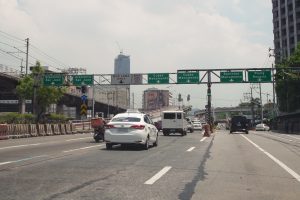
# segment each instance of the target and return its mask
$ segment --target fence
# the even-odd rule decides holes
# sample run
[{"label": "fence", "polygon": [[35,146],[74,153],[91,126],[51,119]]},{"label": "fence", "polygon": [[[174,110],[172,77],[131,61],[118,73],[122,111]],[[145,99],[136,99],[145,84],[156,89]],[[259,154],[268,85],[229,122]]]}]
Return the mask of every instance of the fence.
[{"label": "fence", "polygon": [[297,113],[293,113],[279,116],[272,122],[272,126],[273,130],[278,130],[276,131],[282,132],[296,134],[300,134],[300,112],[295,112]]},{"label": "fence", "polygon": [[65,124],[0,124],[0,139],[18,138],[31,137],[41,136],[60,135],[68,134],[85,133],[91,132],[92,130],[90,121],[77,121],[77,122]]}]

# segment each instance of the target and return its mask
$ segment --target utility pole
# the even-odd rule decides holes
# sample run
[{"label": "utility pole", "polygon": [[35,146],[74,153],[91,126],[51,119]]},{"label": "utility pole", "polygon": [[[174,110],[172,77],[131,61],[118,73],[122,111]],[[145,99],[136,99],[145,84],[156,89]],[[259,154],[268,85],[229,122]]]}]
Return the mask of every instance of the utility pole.
[{"label": "utility pole", "polygon": [[254,121],[254,104],[253,100],[254,102],[253,95],[253,91],[251,90],[253,90],[252,86],[250,87],[251,93],[251,112],[252,118],[251,123],[253,127]]},{"label": "utility pole", "polygon": [[134,97],[134,93],[132,93],[132,109],[134,109],[135,100]]},{"label": "utility pole", "polygon": [[25,73],[27,76],[28,72],[28,63],[29,49],[29,38],[27,38],[26,41],[26,71]]},{"label": "utility pole", "polygon": [[261,110],[261,123],[263,123],[263,107],[262,98],[261,87],[261,83],[259,83],[260,92],[260,96]]}]

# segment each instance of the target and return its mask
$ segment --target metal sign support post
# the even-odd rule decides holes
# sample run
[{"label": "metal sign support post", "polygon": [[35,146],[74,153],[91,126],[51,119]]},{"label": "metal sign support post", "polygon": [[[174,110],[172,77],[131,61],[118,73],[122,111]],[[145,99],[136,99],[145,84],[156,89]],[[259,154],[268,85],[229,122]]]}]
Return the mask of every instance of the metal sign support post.
[{"label": "metal sign support post", "polygon": [[212,125],[211,106],[211,83],[212,85],[211,80],[211,71],[208,71],[208,78],[207,87],[208,85],[207,93],[208,101],[207,105],[208,113],[208,123],[211,127]]}]

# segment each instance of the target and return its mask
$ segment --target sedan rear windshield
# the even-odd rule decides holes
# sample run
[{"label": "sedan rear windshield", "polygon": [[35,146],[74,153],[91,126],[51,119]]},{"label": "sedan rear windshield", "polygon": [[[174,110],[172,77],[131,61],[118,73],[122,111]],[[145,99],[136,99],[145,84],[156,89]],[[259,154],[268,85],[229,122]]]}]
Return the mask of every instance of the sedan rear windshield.
[{"label": "sedan rear windshield", "polygon": [[114,118],[110,121],[115,122],[140,122],[141,120],[141,118],[135,117],[118,117]]}]

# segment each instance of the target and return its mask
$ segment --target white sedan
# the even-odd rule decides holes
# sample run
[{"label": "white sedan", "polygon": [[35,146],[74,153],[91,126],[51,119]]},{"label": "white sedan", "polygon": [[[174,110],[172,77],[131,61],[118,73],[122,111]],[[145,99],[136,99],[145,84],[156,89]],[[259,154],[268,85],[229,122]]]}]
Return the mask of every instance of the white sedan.
[{"label": "white sedan", "polygon": [[255,131],[269,131],[270,129],[270,127],[265,124],[261,123],[262,124],[257,124],[255,129],[257,130]]},{"label": "white sedan", "polygon": [[202,130],[202,125],[200,121],[198,122],[194,121],[196,122],[193,122],[194,130]]},{"label": "white sedan", "polygon": [[127,112],[125,113],[118,114],[112,118],[110,122],[106,125],[106,129],[104,139],[105,137],[106,147],[107,149],[111,149],[113,145],[118,144],[133,144],[142,145],[146,151],[152,143],[153,147],[158,145],[158,131],[154,124],[148,115],[141,113],[137,113]]}]

